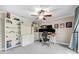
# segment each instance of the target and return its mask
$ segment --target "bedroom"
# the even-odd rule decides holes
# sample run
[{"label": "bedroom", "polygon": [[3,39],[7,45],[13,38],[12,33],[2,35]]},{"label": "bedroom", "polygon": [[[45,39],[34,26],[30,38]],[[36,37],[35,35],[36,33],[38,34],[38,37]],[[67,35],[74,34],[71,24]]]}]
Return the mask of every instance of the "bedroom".
[{"label": "bedroom", "polygon": [[[79,47],[77,45],[79,44],[78,41],[79,43],[78,32],[79,30],[76,30],[79,28],[78,25],[78,18],[79,12],[78,14],[79,8],[79,6],[75,5],[0,5],[0,48],[1,52],[0,53],[12,53],[16,54],[14,53],[19,53],[19,54],[27,52],[25,53],[27,54],[36,53],[40,53],[42,54],[47,53],[45,54],[49,53],[53,53],[51,54],[57,53],[61,53],[62,55],[62,53],[66,54],[71,53],[78,53],[79,51]],[[47,25],[51,25],[51,28],[55,29],[55,33],[54,37],[52,36],[54,39],[55,37],[55,45],[51,44],[52,47],[48,47],[45,43],[43,47],[42,44],[38,42],[39,43],[35,42],[40,40],[41,38],[42,40],[42,32],[39,32],[39,29],[42,29],[42,26],[44,29],[44,26],[49,26]],[[21,52],[21,49],[25,51]],[[52,51],[53,48],[54,48],[56,49]],[[31,47],[32,49],[34,51],[31,51]],[[11,52],[13,51],[18,51],[16,52]],[[74,35],[75,35],[75,37],[71,36]],[[45,52],[48,51],[50,52]],[[51,32],[50,30],[49,32]],[[26,48],[26,52],[25,50]],[[35,50],[36,48],[36,52]],[[66,50],[67,48],[67,52]],[[12,50],[9,50],[10,49]],[[7,51],[8,50],[10,51]],[[57,51],[59,52],[56,52]]]}]

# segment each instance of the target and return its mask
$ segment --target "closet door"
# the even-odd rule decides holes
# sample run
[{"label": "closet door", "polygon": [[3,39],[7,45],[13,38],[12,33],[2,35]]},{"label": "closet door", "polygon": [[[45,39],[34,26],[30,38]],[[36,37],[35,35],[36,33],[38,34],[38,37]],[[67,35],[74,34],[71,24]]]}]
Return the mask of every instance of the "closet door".
[{"label": "closet door", "polygon": [[79,52],[79,23],[77,27],[78,35],[78,54]]},{"label": "closet door", "polygon": [[78,33],[78,54],[79,52],[79,31]]},{"label": "closet door", "polygon": [[[67,30],[65,29],[58,29],[57,31],[56,29],[56,34],[55,38],[56,42],[60,44],[64,44],[67,45],[68,43],[69,36],[68,38],[67,34]],[[60,34],[61,34],[61,35],[60,36]]]},{"label": "closet door", "polygon": [[1,18],[0,20],[0,51],[2,48],[2,44],[1,41],[2,43],[1,36]]}]

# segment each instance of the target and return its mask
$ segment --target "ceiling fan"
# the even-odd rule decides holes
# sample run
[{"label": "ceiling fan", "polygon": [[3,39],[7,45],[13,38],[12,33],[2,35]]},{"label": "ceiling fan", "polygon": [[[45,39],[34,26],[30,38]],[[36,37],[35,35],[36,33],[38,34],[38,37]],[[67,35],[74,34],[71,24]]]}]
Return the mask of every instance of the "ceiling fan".
[{"label": "ceiling fan", "polygon": [[41,19],[46,20],[46,17],[51,17],[52,15],[53,14],[48,11],[50,10],[46,10],[42,9],[30,15],[32,16],[36,16],[38,18],[36,19]]}]

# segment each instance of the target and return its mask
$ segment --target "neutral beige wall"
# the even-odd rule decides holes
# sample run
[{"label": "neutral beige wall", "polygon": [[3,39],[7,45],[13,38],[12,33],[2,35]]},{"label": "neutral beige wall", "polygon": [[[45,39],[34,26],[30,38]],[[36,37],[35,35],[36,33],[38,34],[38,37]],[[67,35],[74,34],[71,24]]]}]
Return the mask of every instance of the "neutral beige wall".
[{"label": "neutral beige wall", "polygon": [[[73,32],[73,27],[71,28],[65,28],[67,27],[63,28],[56,29],[56,34],[55,38],[56,36],[56,41],[63,44],[69,44],[71,38],[72,30]],[[72,22],[74,27],[74,17],[72,16],[68,16],[70,17],[65,17],[57,19],[51,19],[44,21],[43,20],[41,24],[44,25],[48,25],[46,24],[51,25],[54,27],[54,24],[59,24],[68,22]]]},{"label": "neutral beige wall", "polygon": [[21,29],[22,39],[22,46],[25,46],[34,42],[34,34],[31,33],[31,22],[32,24],[31,20],[25,19],[22,21],[25,22],[21,25]]},{"label": "neutral beige wall", "polygon": [[4,19],[5,15],[5,13],[0,11],[0,50],[2,50],[2,20]]}]

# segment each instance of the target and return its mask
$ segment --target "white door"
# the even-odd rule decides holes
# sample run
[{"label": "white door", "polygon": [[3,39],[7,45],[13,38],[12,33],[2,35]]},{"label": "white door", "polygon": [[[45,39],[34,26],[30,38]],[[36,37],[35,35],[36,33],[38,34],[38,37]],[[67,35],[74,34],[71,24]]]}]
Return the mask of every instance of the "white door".
[{"label": "white door", "polygon": [[77,27],[78,35],[78,54],[79,52],[79,23]]},{"label": "white door", "polygon": [[79,31],[78,33],[78,54],[79,52]]},{"label": "white door", "polygon": [[[64,29],[65,30],[58,29],[56,33],[56,34],[55,38],[57,39],[55,39],[57,43],[64,44],[68,44],[66,43],[67,39],[67,33],[65,32],[68,32]],[[60,34],[61,34],[61,35],[60,36]]]},{"label": "white door", "polygon": [[1,41],[2,41],[1,38],[1,18],[0,21],[0,51],[2,46]]}]

